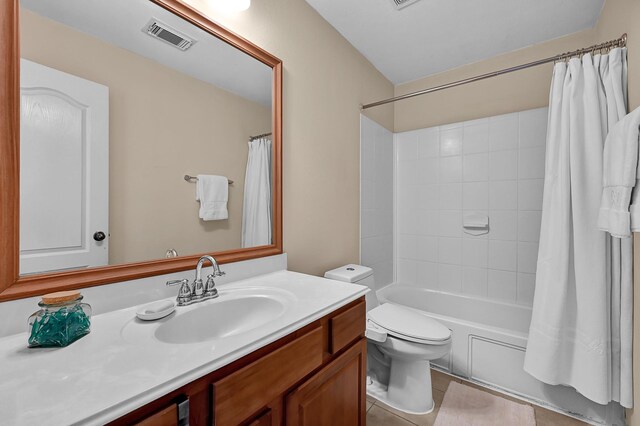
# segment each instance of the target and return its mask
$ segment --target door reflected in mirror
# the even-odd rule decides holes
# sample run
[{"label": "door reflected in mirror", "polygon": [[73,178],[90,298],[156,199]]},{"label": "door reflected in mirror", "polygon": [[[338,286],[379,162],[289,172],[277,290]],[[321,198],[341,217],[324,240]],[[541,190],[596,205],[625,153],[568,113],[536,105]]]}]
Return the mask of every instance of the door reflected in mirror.
[{"label": "door reflected in mirror", "polygon": [[272,244],[274,165],[271,137],[273,119],[272,68],[148,0],[101,0],[89,2],[73,0],[21,0],[20,43],[21,54],[20,177],[20,275],[138,262]]}]

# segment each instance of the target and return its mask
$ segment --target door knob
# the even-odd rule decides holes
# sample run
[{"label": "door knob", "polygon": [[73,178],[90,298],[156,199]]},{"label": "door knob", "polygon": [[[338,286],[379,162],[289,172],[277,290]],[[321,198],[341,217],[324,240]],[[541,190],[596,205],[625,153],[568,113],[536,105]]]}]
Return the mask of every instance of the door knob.
[{"label": "door knob", "polygon": [[98,231],[93,234],[93,239],[98,242],[105,240],[106,236],[106,234],[105,233],[101,231]]}]

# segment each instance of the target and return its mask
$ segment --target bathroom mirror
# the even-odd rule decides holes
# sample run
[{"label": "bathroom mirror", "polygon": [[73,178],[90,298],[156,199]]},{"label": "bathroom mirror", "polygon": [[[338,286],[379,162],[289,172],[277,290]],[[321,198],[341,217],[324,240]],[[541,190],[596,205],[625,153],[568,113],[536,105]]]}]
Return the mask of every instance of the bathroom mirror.
[{"label": "bathroom mirror", "polygon": [[1,301],[60,289],[96,285],[192,268],[200,254],[212,253],[223,263],[281,253],[281,61],[176,0],[10,0],[2,5],[3,76],[2,81],[2,158],[2,217],[0,224],[3,233]]}]

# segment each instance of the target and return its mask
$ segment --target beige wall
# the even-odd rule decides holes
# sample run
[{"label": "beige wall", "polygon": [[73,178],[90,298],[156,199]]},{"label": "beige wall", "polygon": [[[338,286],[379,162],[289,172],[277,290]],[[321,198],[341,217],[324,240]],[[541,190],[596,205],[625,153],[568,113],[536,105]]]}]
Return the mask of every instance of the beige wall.
[{"label": "beige wall", "polygon": [[[395,103],[394,129],[398,132],[534,108],[547,105],[553,64],[549,64],[526,70]],[[545,43],[405,84],[396,87],[394,94],[398,95],[550,56],[616,38],[626,32],[628,36],[629,102],[630,110],[640,106],[640,0],[607,0],[598,23],[595,28]],[[640,406],[640,291],[636,291],[634,306],[635,331],[634,336],[634,386],[635,404]],[[637,287],[640,280],[640,236],[635,234],[635,281]],[[629,425],[640,426],[640,417],[629,410]]]},{"label": "beige wall", "polygon": [[[398,132],[507,113],[540,107],[547,106],[553,63],[536,67],[414,98],[397,102],[394,111],[394,130]],[[640,105],[640,81],[634,82],[633,70],[640,68],[640,55],[634,51],[634,45],[640,45],[640,30],[638,26],[640,1],[632,0],[607,0],[596,28],[588,30],[499,56],[394,87],[396,96],[422,89],[521,64],[619,37],[624,32],[628,32],[629,60],[629,97],[631,106]]]},{"label": "beige wall", "polygon": [[[22,10],[22,57],[107,86],[110,90],[110,179],[110,264],[162,258],[168,248],[174,248],[182,255],[236,248],[240,247],[242,204],[248,136],[271,131],[271,109],[165,67],[155,62],[30,12]],[[227,176],[235,182],[229,189],[229,220],[203,222],[198,219],[198,204],[195,200],[195,184],[185,182],[182,177],[186,174],[218,174]]]},{"label": "beige wall", "polygon": [[[283,127],[284,217],[284,248],[288,255],[290,269],[316,275],[345,263],[359,261],[359,117],[361,104],[393,95],[393,86],[352,46],[303,0],[254,0],[248,11],[232,16],[225,16],[208,9],[206,0],[188,0],[193,5],[218,22],[280,58],[284,69]],[[389,129],[393,128],[392,106],[369,112],[371,117]]]}]

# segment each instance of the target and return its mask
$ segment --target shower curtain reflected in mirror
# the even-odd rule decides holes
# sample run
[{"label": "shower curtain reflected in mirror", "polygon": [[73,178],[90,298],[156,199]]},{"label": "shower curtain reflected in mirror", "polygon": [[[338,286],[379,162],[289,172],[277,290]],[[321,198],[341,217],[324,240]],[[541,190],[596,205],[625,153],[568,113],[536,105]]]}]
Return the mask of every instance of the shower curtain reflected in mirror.
[{"label": "shower curtain reflected in mirror", "polygon": [[616,48],[604,55],[588,55],[555,64],[550,95],[542,220],[533,311],[525,360],[525,370],[544,383],[570,385],[589,399],[601,404],[618,401],[625,407],[632,407],[631,335],[632,265],[632,238],[617,239],[598,229],[597,222],[602,190],[603,149],[606,136],[611,127],[626,114],[627,69],[625,49]]},{"label": "shower curtain reflected in mirror", "polygon": [[272,244],[272,193],[271,189],[272,183],[272,141],[266,137],[261,137],[248,142],[249,149],[245,180],[243,211],[242,234],[241,246],[245,248]]}]

